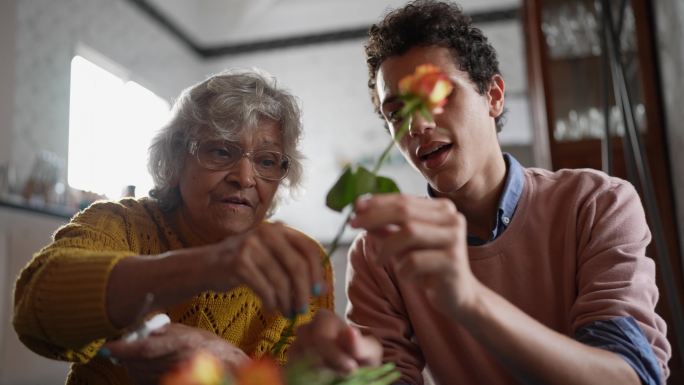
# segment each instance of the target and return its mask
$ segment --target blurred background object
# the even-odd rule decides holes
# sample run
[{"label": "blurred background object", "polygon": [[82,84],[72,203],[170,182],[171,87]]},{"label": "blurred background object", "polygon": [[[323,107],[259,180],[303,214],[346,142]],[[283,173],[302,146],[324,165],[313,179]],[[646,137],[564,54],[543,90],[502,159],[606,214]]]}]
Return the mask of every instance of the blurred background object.
[{"label": "blurred background object", "polygon": [[16,176],[13,167],[8,163],[0,164],[0,197],[2,197],[15,193],[17,188]]},{"label": "blurred background object", "polygon": [[134,197],[136,196],[135,189],[136,191],[136,186],[132,185],[127,185],[129,186],[125,186],[122,192],[121,196],[124,197]]},{"label": "blurred background object", "polygon": [[59,158],[56,154],[43,150],[37,154],[30,172],[23,187],[21,195],[28,201],[37,201],[43,204],[65,204],[65,183],[63,182],[64,164],[64,160]]}]

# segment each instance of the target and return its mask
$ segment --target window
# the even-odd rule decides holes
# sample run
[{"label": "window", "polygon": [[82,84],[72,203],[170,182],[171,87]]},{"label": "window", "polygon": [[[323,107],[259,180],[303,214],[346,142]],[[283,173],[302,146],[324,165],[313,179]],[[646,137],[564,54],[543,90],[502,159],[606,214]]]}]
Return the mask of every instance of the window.
[{"label": "window", "polygon": [[170,117],[170,108],[167,102],[139,84],[132,81],[126,81],[80,56],[75,56],[71,63],[71,81],[68,160],[68,182],[71,187],[103,194],[112,199],[119,198],[127,185],[136,185],[136,196],[146,196],[153,185],[151,176],[147,171],[147,149],[152,138],[156,132]]}]

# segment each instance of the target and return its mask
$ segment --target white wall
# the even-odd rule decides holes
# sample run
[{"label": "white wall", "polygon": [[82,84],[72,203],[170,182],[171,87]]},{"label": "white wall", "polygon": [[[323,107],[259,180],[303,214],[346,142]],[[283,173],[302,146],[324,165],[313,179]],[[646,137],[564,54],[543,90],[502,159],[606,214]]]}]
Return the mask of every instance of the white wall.
[{"label": "white wall", "polygon": [[9,151],[12,141],[9,136],[2,136],[2,133],[9,132],[12,125],[13,117],[12,110],[14,103],[14,83],[15,75],[14,71],[15,65],[13,52],[15,51],[15,33],[16,5],[15,0],[0,1],[0,50],[3,54],[0,57],[0,138],[5,138],[5,140],[0,140],[0,165],[5,164],[9,161]]},{"label": "white wall", "polygon": [[136,8],[125,0],[17,0],[17,8],[15,61],[16,73],[12,131],[0,131],[0,141],[9,136],[11,158],[20,178],[25,178],[37,152],[42,149],[47,149],[66,159],[68,144],[70,61],[80,46],[86,46],[100,53],[129,71],[133,79],[152,89],[161,96],[171,100],[181,89],[200,78],[200,64],[197,58],[156,23],[151,21]]},{"label": "white wall", "polygon": [[659,50],[659,60],[664,101],[665,118],[670,159],[671,173],[673,180],[680,244],[684,248],[684,154],[681,150],[684,146],[684,111],[682,105],[684,98],[684,78],[681,74],[684,70],[684,49],[681,38],[684,34],[684,3],[680,0],[661,0],[654,3],[657,28],[657,42]]}]

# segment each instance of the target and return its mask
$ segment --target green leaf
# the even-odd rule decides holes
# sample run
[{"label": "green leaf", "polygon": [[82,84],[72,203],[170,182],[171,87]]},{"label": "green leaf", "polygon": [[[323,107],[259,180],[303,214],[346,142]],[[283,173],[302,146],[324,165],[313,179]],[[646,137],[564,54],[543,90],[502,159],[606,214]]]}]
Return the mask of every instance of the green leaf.
[{"label": "green leaf", "polygon": [[400,190],[395,182],[391,178],[380,176],[376,176],[376,189],[374,193],[399,193]]},{"label": "green leaf", "polygon": [[351,167],[348,164],[345,168],[342,174],[337,181],[329,191],[326,197],[326,205],[333,210],[340,212],[355,199],[355,177]]},{"label": "green leaf", "polygon": [[348,205],[354,202],[355,199],[364,194],[369,194],[399,192],[399,188],[391,178],[377,176],[370,171],[363,167],[358,167],[355,171],[348,165],[338,180],[328,193],[326,199],[326,205],[333,210],[340,212]]},{"label": "green leaf", "polygon": [[364,194],[370,193],[374,193],[376,189],[376,176],[364,167],[359,166],[356,172],[355,177],[355,195],[354,199]]},{"label": "green leaf", "polygon": [[387,385],[393,383],[401,377],[401,374],[396,370],[395,365],[390,362],[379,367],[363,367],[337,381],[334,385]]}]

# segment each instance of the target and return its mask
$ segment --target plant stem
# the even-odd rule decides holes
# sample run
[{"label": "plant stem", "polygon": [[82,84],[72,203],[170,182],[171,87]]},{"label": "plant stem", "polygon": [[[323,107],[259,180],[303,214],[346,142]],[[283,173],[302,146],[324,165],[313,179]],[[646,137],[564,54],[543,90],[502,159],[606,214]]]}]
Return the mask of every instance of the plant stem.
[{"label": "plant stem", "polygon": [[294,331],[294,327],[297,320],[298,315],[296,315],[292,318],[291,318],[287,326],[282,333],[280,338],[278,342],[274,346],[271,351],[271,354],[274,356],[279,355],[283,349],[286,342],[289,337],[293,335]]},{"label": "plant stem", "polygon": [[379,158],[371,172],[375,177],[380,169],[392,148],[394,144],[394,139],[393,138],[388,144]]},{"label": "plant stem", "polygon": [[[415,106],[414,109],[409,111],[408,115],[409,117],[404,119],[400,128],[395,137],[388,144],[376,162],[371,172],[373,176],[376,176],[389,154],[395,142],[399,142],[406,132],[411,123],[412,117],[415,110]],[[324,260],[324,266],[330,263],[330,259],[337,248],[340,240],[344,232],[353,212],[353,208],[347,215],[331,244],[327,252],[326,258]]]},{"label": "plant stem", "polygon": [[332,242],[329,248],[326,253],[327,254],[323,262],[324,266],[328,265],[333,254],[336,250],[338,246],[340,240],[346,228],[346,225],[350,219],[353,211],[352,209],[347,215],[345,219]]}]

